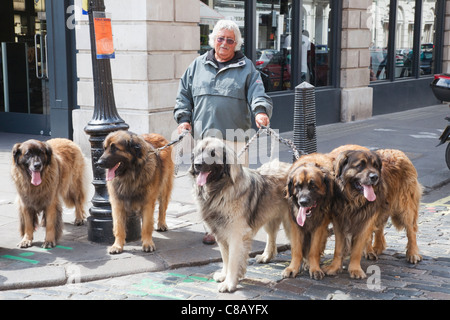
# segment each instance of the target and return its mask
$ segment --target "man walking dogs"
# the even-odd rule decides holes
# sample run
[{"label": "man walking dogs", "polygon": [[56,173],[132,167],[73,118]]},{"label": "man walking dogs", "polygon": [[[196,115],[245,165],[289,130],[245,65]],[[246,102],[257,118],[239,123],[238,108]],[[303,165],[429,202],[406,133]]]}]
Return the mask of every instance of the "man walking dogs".
[{"label": "man walking dogs", "polygon": [[[213,49],[200,56],[193,61],[181,78],[174,111],[174,117],[178,125],[178,133],[188,129],[196,140],[209,136],[213,136],[225,139],[225,141],[235,152],[239,152],[245,145],[245,132],[251,128],[251,118],[253,113],[257,127],[269,125],[273,107],[271,98],[266,94],[260,74],[256,69],[253,63],[240,51],[243,41],[239,28],[235,22],[228,20],[219,20],[209,37],[209,44]],[[204,239],[204,243],[214,243],[214,239],[207,235]],[[242,163],[248,166],[248,152]]]}]

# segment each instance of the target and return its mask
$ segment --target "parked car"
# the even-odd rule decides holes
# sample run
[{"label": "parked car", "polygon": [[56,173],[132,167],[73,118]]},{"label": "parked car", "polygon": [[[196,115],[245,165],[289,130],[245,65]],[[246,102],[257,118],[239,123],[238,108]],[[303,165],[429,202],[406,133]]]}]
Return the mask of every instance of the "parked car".
[{"label": "parked car", "polygon": [[285,56],[280,52],[276,52],[263,68],[259,69],[266,91],[278,91],[290,89],[291,85],[290,83],[291,77],[291,55],[289,54]]},{"label": "parked car", "polygon": [[257,59],[255,63],[256,68],[260,70],[266,66],[275,54],[279,53],[279,51],[274,49],[265,49],[263,50],[257,50],[257,54],[256,59]]}]

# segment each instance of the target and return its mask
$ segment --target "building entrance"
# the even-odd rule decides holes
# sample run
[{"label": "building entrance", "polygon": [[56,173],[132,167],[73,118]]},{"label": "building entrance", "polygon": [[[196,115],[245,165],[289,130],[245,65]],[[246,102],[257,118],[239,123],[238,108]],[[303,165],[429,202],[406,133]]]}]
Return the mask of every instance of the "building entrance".
[{"label": "building entrance", "polygon": [[[0,131],[4,131],[37,134],[50,135],[49,74],[46,5],[46,0],[3,0],[1,6],[2,15],[0,33]],[[17,128],[20,123],[20,129]]]}]

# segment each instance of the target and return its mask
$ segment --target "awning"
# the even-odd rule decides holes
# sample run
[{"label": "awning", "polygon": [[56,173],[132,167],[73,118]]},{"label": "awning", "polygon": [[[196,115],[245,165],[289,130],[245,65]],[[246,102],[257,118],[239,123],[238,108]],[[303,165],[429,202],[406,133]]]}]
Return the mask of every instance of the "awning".
[{"label": "awning", "polygon": [[201,1],[199,1],[200,3],[200,24],[214,24],[219,20],[224,19],[224,16],[219,13]]}]

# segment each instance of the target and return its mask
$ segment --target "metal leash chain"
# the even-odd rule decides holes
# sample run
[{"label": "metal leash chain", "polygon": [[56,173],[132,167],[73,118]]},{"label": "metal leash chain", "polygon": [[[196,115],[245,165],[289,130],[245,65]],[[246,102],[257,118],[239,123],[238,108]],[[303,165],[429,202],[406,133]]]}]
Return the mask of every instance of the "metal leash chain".
[{"label": "metal leash chain", "polygon": [[166,145],[157,149],[159,151],[163,150],[171,146],[180,142],[190,131],[186,130],[184,130],[179,136],[178,138],[172,141]]},{"label": "metal leash chain", "polygon": [[[245,146],[240,152],[238,156],[238,158],[249,148],[250,144],[254,142],[255,139],[259,137],[261,133],[265,131],[267,135],[272,136],[274,136],[279,142],[283,143],[292,149],[292,150],[297,161],[300,157],[300,153],[297,149],[293,142],[291,140],[283,138],[275,131],[269,127],[261,126],[257,133],[249,140]],[[303,151],[301,151],[301,154],[303,155],[307,154]]]},{"label": "metal leash chain", "polygon": [[[183,131],[178,137],[178,138],[172,141],[166,145],[157,149],[156,149],[158,153],[163,150],[182,141],[185,136],[191,132],[187,130],[183,130]],[[176,152],[175,164],[174,171],[174,175],[177,176],[179,168],[182,151],[181,145],[178,145],[175,152]]]}]

